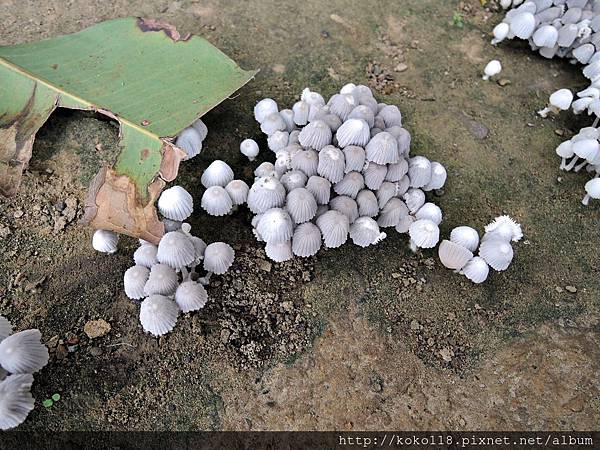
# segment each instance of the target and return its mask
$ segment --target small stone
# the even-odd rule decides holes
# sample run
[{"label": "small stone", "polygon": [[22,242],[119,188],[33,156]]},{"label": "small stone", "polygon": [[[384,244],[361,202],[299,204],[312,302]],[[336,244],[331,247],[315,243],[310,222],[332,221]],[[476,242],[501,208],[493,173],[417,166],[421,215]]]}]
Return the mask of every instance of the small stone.
[{"label": "small stone", "polygon": [[397,279],[401,277],[402,275],[399,273],[395,272],[391,274],[392,278]]},{"label": "small stone", "polygon": [[420,323],[417,320],[413,319],[410,324],[411,329],[414,330],[419,330],[421,327]]},{"label": "small stone", "polygon": [[440,356],[441,356],[444,361],[449,362],[451,361],[454,355],[454,353],[452,349],[446,347],[446,348],[443,349],[439,351]]},{"label": "small stone", "polygon": [[7,226],[0,225],[0,239],[3,239],[7,237],[11,234],[11,231],[9,227]]},{"label": "small stone", "polygon": [[511,80],[510,80],[506,78],[502,78],[498,80],[497,83],[499,86],[503,87],[511,84]]},{"label": "small stone", "polygon": [[397,72],[403,72],[407,70],[408,68],[407,64],[403,63],[398,63],[394,69]]},{"label": "small stone", "polygon": [[89,348],[89,352],[92,356],[97,357],[102,355],[103,351],[102,349],[98,347],[93,346]]},{"label": "small stone", "polygon": [[563,288],[558,286],[556,287],[555,288],[555,289],[557,293],[561,293],[563,292]]},{"label": "small stone", "polygon": [[24,214],[23,210],[19,209],[18,209],[14,212],[13,217],[16,218],[21,218]]},{"label": "small stone", "polygon": [[565,286],[565,288],[568,292],[572,293],[576,293],[577,292],[577,288],[574,286],[568,285],[570,286]]},{"label": "small stone", "polygon": [[258,265],[259,269],[260,269],[266,272],[271,272],[272,266],[273,265],[269,262],[265,260],[259,260]]},{"label": "small stone", "polygon": [[94,320],[87,322],[84,326],[84,331],[87,336],[91,339],[98,338],[104,336],[109,333],[111,329],[111,325],[103,319],[97,319],[99,320]]},{"label": "small stone", "polygon": [[222,329],[220,334],[221,342],[224,344],[228,343],[230,335],[230,330],[226,329]]},{"label": "small stone", "polygon": [[554,131],[556,135],[561,136],[563,136],[565,133],[566,132],[562,129],[555,129]]}]

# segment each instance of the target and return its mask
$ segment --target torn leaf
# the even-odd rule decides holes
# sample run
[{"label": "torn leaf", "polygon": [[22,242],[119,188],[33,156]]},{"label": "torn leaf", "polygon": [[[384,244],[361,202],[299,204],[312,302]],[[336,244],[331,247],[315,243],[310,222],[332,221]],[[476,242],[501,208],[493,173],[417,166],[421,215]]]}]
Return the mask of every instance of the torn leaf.
[{"label": "torn leaf", "polygon": [[217,105],[250,80],[257,72],[241,70],[234,62],[203,38],[192,36],[183,36],[172,26],[155,20],[126,18],[104,22],[77,33],[30,44],[0,47],[0,194],[11,196],[17,193],[23,171],[29,162],[36,133],[56,107],[97,111],[118,121],[120,125],[120,153],[113,167],[102,168],[92,182],[86,204],[85,221],[95,228],[107,229],[157,242],[165,231],[158,219],[154,203],[166,183],[175,179],[184,152],[172,145],[173,138],[195,120]]}]

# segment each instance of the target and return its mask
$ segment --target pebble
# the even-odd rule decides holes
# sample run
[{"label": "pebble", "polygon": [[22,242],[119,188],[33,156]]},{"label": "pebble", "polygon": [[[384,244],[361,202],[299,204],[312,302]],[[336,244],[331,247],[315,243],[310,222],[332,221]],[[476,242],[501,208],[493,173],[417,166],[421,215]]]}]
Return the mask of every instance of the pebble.
[{"label": "pebble", "polygon": [[511,80],[510,80],[506,78],[502,78],[498,80],[497,83],[499,86],[503,87],[511,84]]},{"label": "pebble", "polygon": [[400,63],[393,69],[397,72],[403,72],[407,70],[408,68],[407,64],[403,63]]},{"label": "pebble", "polygon": [[103,319],[88,321],[84,326],[84,331],[87,336],[92,339],[104,336],[109,333],[111,329],[111,325]]},{"label": "pebble", "polygon": [[14,218],[21,218],[24,214],[24,212],[20,209],[19,209],[15,211],[13,215]]},{"label": "pebble", "polygon": [[577,292],[577,288],[574,286],[572,286],[568,285],[570,286],[565,286],[565,288],[568,292],[572,293],[576,293]]},{"label": "pebble", "polygon": [[266,272],[271,272],[272,268],[272,264],[268,261],[264,260],[259,260],[258,265],[260,269]]},{"label": "pebble", "polygon": [[558,286],[555,289],[557,293],[561,293],[563,292],[563,288]]},{"label": "pebble", "polygon": [[102,349],[98,347],[93,346],[89,348],[89,352],[92,356],[96,357],[102,355],[103,351]]}]

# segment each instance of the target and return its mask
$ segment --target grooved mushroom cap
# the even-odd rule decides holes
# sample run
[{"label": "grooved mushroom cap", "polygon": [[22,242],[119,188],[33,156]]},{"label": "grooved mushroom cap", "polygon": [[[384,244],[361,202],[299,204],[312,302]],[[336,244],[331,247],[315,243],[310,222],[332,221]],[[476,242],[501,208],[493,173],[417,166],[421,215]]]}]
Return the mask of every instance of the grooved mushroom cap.
[{"label": "grooved mushroom cap", "polygon": [[267,242],[277,243],[278,242],[283,242],[291,239],[293,232],[293,222],[288,212],[280,208],[272,208],[263,213],[261,218],[257,225],[257,231],[262,238]]},{"label": "grooved mushroom cap", "polygon": [[184,159],[188,160],[196,156],[201,153],[202,147],[202,143],[203,139],[199,132],[193,127],[188,127],[182,131],[175,141],[175,145],[186,153],[187,157]]},{"label": "grooved mushroom cap", "polygon": [[229,165],[223,161],[219,160],[215,160],[206,168],[201,177],[201,182],[204,187],[208,188],[212,186],[219,186],[224,187],[231,181],[234,179],[234,175],[233,171]]},{"label": "grooved mushroom cap", "polygon": [[35,402],[30,392],[34,379],[32,374],[14,374],[7,377],[0,382],[0,430],[7,430],[15,427],[24,422],[31,410],[33,410]]},{"label": "grooved mushroom cap", "polygon": [[232,265],[235,258],[235,252],[231,246],[222,242],[216,242],[208,245],[205,250],[204,257],[204,269],[209,272],[212,272],[218,275],[224,274],[230,267]]},{"label": "grooved mushroom cap", "polygon": [[211,186],[205,190],[201,200],[201,207],[209,214],[215,216],[223,216],[229,214],[233,207],[233,202],[226,189],[220,186]]},{"label": "grooved mushroom cap", "polygon": [[165,264],[156,264],[150,269],[150,273],[145,285],[144,286],[144,293],[147,295],[153,295],[157,294],[162,295],[172,295],[176,290],[178,283],[178,279],[177,274],[174,269]]},{"label": "grooved mushroom cap", "polygon": [[271,208],[284,206],[286,195],[285,188],[280,181],[272,177],[258,177],[250,188],[247,199],[247,204],[250,210],[256,214],[260,214]]},{"label": "grooved mushroom cap", "polygon": [[483,282],[487,279],[489,272],[489,266],[482,257],[475,256],[461,269],[460,273],[466,276],[470,280],[474,283],[478,284]]},{"label": "grooved mushroom cap", "polygon": [[292,251],[294,255],[302,257],[307,257],[315,255],[321,247],[321,232],[317,226],[310,222],[306,222],[296,227],[292,240]]},{"label": "grooved mushroom cap", "polygon": [[119,238],[118,234],[111,231],[105,230],[96,230],[93,235],[92,240],[92,245],[95,250],[100,252],[107,253],[111,254],[117,252],[117,246]]},{"label": "grooved mushroom cap", "polygon": [[305,188],[296,188],[287,194],[286,208],[295,224],[299,224],[312,220],[317,211],[318,205],[312,193]]},{"label": "grooved mushroom cap", "polygon": [[331,143],[332,139],[332,132],[330,127],[322,120],[315,120],[306,125],[300,132],[298,136],[299,142],[303,147],[310,148],[317,150],[320,150],[327,145]]},{"label": "grooved mushroom cap", "polygon": [[340,126],[336,133],[336,137],[338,141],[339,146],[343,148],[349,145],[354,145],[363,147],[370,141],[370,129],[368,123],[361,119],[348,119]]},{"label": "grooved mushroom cap", "polygon": [[508,242],[511,241],[518,242],[523,236],[521,225],[509,216],[508,215],[504,215],[495,218],[490,224],[486,225],[485,229],[486,235],[490,235],[488,238],[492,236],[502,239]]},{"label": "grooved mushroom cap", "polygon": [[180,309],[176,303],[167,297],[160,295],[151,295],[144,300],[141,304],[140,311],[140,322],[144,330],[155,336],[160,336],[172,331],[177,321]]},{"label": "grooved mushroom cap", "polygon": [[240,152],[247,157],[250,161],[254,161],[257,156],[258,156],[259,152],[259,147],[257,143],[252,139],[244,139],[240,144]]},{"label": "grooved mushroom cap", "polygon": [[47,347],[41,341],[42,336],[39,330],[35,329],[30,329],[15,333],[7,337],[0,342],[0,366],[12,374],[18,374],[33,373],[42,369],[48,362],[49,356]]},{"label": "grooved mushroom cap", "polygon": [[417,247],[424,248],[432,248],[436,246],[439,241],[439,229],[436,223],[426,219],[420,219],[422,220],[417,220],[412,223],[409,228],[409,233],[411,240]]},{"label": "grooved mushroom cap", "polygon": [[466,248],[472,252],[475,252],[479,244],[479,236],[478,232],[474,229],[470,227],[466,226],[461,226],[454,228],[451,232],[450,237],[450,241],[465,248]]},{"label": "grooved mushroom cap", "polygon": [[193,244],[190,238],[187,234],[180,231],[174,231],[165,234],[161,239],[158,246],[157,255],[157,259],[161,264],[165,264],[177,270],[189,265],[195,260],[195,253]]},{"label": "grooved mushroom cap", "polygon": [[182,186],[174,186],[163,191],[158,201],[158,208],[161,214],[168,219],[178,221],[182,221],[189,217],[193,211],[193,198]]},{"label": "grooved mushroom cap", "polygon": [[377,223],[375,220],[369,217],[359,217],[350,227],[349,234],[354,244],[363,247],[375,244],[386,238],[386,234],[381,232]]},{"label": "grooved mushroom cap", "polygon": [[282,242],[270,243],[268,241],[265,247],[265,252],[268,258],[276,262],[284,262],[292,259],[293,257],[291,242],[290,240]]},{"label": "grooved mushroom cap", "polygon": [[144,289],[144,287],[149,277],[150,269],[144,266],[136,265],[126,270],[124,274],[124,290],[128,298],[133,299],[140,299],[146,296]]},{"label": "grooved mushroom cap", "polygon": [[257,122],[261,123],[271,114],[276,113],[279,111],[277,103],[272,99],[266,98],[261,100],[255,105],[254,110],[254,116]]},{"label": "grooved mushroom cap", "polygon": [[179,285],[175,293],[175,300],[181,311],[185,313],[202,309],[205,305],[208,299],[207,293],[205,289],[201,284],[194,281],[185,281]]},{"label": "grooved mushroom cap", "polygon": [[473,253],[468,249],[452,242],[447,240],[443,240],[438,249],[438,255],[443,265],[448,268],[454,270],[462,269],[473,257]]},{"label": "grooved mushroom cap", "polygon": [[336,248],[345,243],[348,237],[349,228],[350,224],[347,216],[335,210],[329,210],[317,218],[316,223],[320,230],[326,247],[331,248]]},{"label": "grooved mushroom cap", "polygon": [[134,253],[133,258],[136,265],[142,266],[150,269],[153,265],[158,263],[157,255],[158,247],[150,243],[145,243],[138,248]]},{"label": "grooved mushroom cap", "polygon": [[509,242],[503,239],[498,238],[486,239],[484,238],[479,248],[479,256],[484,259],[487,264],[497,271],[502,271],[507,269],[513,258],[513,250]]}]

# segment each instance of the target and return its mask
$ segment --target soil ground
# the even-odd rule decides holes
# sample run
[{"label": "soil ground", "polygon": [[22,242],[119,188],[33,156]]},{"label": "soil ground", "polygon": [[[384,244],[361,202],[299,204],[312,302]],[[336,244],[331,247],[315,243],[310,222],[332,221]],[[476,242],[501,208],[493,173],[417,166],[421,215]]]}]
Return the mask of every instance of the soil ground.
[{"label": "soil ground", "polygon": [[[240,140],[255,137],[263,148],[258,163],[273,157],[251,114],[254,103],[265,95],[289,106],[306,85],[329,96],[347,82],[370,83],[381,101],[398,105],[413,139],[412,152],[444,163],[449,175],[443,194],[435,199],[445,213],[441,234],[464,223],[480,229],[495,216],[508,212],[523,224],[525,239],[517,245],[514,263],[506,272],[492,274],[486,283],[476,286],[441,266],[434,252],[410,253],[405,236],[392,232],[382,244],[364,250],[351,245],[320,252],[315,259],[271,265],[251,233],[249,213],[243,208],[226,220],[207,216],[198,209],[191,221],[196,233],[209,242],[224,240],[235,246],[238,256],[231,272],[210,284],[210,304],[201,313],[181,317],[174,332],[158,340],[143,333],[137,317],[139,306],[122,294],[122,277],[137,243],[123,238],[117,255],[94,253],[89,230],[77,224],[88,182],[100,163],[112,161],[116,143],[116,127],[98,117],[66,111],[57,111],[39,133],[19,197],[0,200],[0,309],[19,329],[38,327],[52,351],[50,363],[35,379],[36,408],[21,429],[87,430],[460,429],[468,430],[595,429],[600,422],[600,280],[598,276],[598,204],[580,205],[587,174],[560,173],[554,147],[589,121],[566,114],[544,120],[536,115],[552,91],[560,87],[583,88],[586,84],[578,68],[563,61],[549,61],[531,53],[523,42],[491,46],[489,32],[502,16],[476,1],[411,0],[407,1],[173,1],[1,0],[0,44],[6,45],[60,35],[115,17],[140,16],[164,19],[184,31],[204,36],[246,68],[261,68],[256,80],[204,117],[210,131],[201,156],[183,165],[178,182],[190,190],[199,205],[201,172],[215,157],[229,162],[238,176],[250,181],[253,168],[237,150]],[[481,69],[493,58],[502,60],[504,85],[481,81]],[[105,319],[112,327],[106,336],[89,340],[83,329],[88,320]],[[49,409],[40,404],[56,392],[62,399]]]}]

